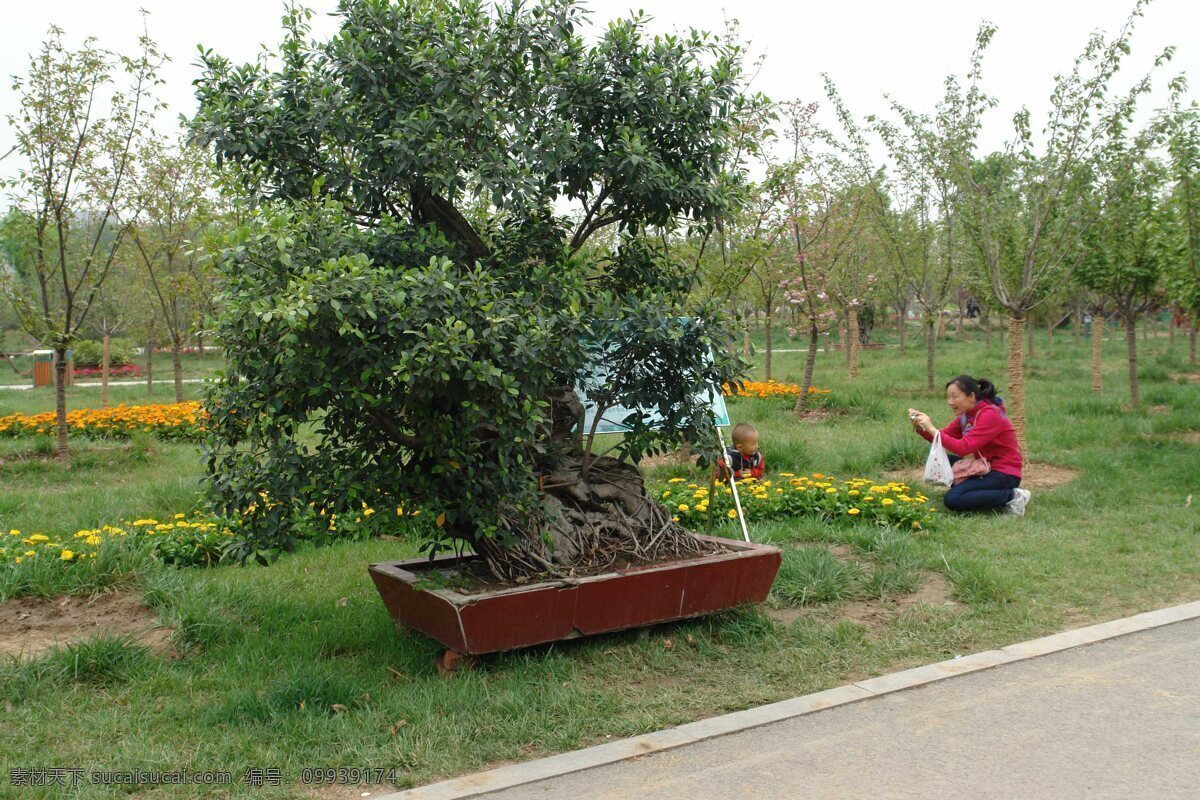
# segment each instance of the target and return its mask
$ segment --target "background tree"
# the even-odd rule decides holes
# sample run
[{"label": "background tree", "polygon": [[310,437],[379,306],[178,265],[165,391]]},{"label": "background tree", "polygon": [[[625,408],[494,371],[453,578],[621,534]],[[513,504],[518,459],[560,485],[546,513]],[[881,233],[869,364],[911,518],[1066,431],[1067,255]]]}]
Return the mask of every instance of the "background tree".
[{"label": "background tree", "polygon": [[[926,352],[926,387],[932,391],[935,387],[936,340],[942,331],[946,306],[957,286],[960,223],[956,220],[955,187],[950,177],[950,151],[963,145],[952,119],[941,113],[933,120],[891,100],[892,109],[900,118],[900,124],[871,116],[868,121],[885,146],[891,162],[891,169],[874,167],[863,131],[839,95],[832,81],[826,76],[826,88],[846,136],[846,148],[859,172],[859,179],[871,192],[863,197],[877,238],[886,248],[894,271],[903,277],[907,295],[915,300],[921,312]],[[948,91],[958,90],[952,79],[947,83]]]},{"label": "background tree", "polygon": [[1189,360],[1194,366],[1197,362],[1196,332],[1200,329],[1200,111],[1194,102],[1190,106],[1182,107],[1179,96],[1185,86],[1182,79],[1176,79],[1169,116],[1166,122],[1171,187],[1169,195],[1170,209],[1168,239],[1170,250],[1167,278],[1168,295],[1184,313],[1189,323]]},{"label": "background tree", "polygon": [[32,258],[33,292],[18,284],[9,284],[25,330],[56,352],[57,451],[60,458],[69,456],[66,415],[66,352],[86,322],[113,265],[126,230],[120,220],[133,216],[128,190],[131,161],[157,107],[150,93],[156,82],[156,71],[164,59],[146,34],[140,38],[140,53],[130,58],[97,48],[90,38],[77,50],[67,49],[62,30],[54,27],[30,62],[28,74],[13,83],[20,96],[20,111],[8,119],[15,131],[18,151],[25,161],[11,185],[15,206],[33,222]]},{"label": "background tree", "polygon": [[[295,527],[317,514],[418,503],[438,520],[433,548],[469,545],[504,580],[606,567],[617,559],[674,557],[700,547],[646,491],[632,460],[686,440],[713,449],[717,440],[708,410],[695,394],[734,379],[741,367],[727,355],[718,309],[688,304],[693,279],[648,232],[687,219],[702,227],[727,214],[744,181],[730,168],[733,131],[748,102],[740,89],[740,50],[702,33],[646,39],[642,16],[614,23],[589,44],[580,33],[581,11],[566,0],[488,7],[478,3],[350,0],[339,5],[340,31],[329,43],[309,40],[306,11],[288,11],[277,70],[262,62],[236,67],[212,52],[204,52],[195,136],[210,147],[255,210],[230,236],[217,264],[222,288],[218,326],[230,373],[209,395],[211,442],[206,464],[214,502],[221,511],[246,513],[246,537],[234,552],[264,560],[295,543]],[[654,407],[663,427],[634,412],[613,459],[584,450],[574,386],[590,375],[589,396],[603,406]],[[604,259],[583,258],[589,238],[611,228],[621,235]],[[576,223],[555,214],[562,203],[580,208]]]},{"label": "background tree", "polygon": [[[1092,204],[1076,202],[1090,186],[1093,158],[1102,142],[1131,118],[1139,97],[1150,89],[1149,79],[1140,80],[1125,94],[1112,99],[1110,85],[1129,50],[1134,21],[1142,15],[1146,2],[1140,0],[1115,38],[1094,33],[1070,71],[1055,76],[1047,119],[1039,137],[1035,138],[1031,113],[1024,108],[1014,116],[1015,136],[1002,158],[991,162],[1000,172],[985,173],[993,179],[982,182],[974,160],[981,115],[995,103],[980,88],[983,52],[994,34],[994,27],[986,24],[980,29],[965,89],[949,88],[938,111],[960,135],[963,148],[952,151],[951,176],[970,232],[984,256],[984,265],[996,299],[1009,315],[1008,412],[1024,452],[1025,440],[1024,334],[1029,314],[1041,301],[1045,287],[1068,272],[1080,238],[1095,219]],[[1009,241],[1017,241],[1021,259],[1010,266],[1004,252]]]},{"label": "background tree", "polygon": [[1118,313],[1125,330],[1131,404],[1140,405],[1137,365],[1136,327],[1138,318],[1153,303],[1163,269],[1163,243],[1164,223],[1160,200],[1163,177],[1161,167],[1148,153],[1154,137],[1147,131],[1128,144],[1116,136],[1109,141],[1097,162],[1101,171],[1096,192],[1096,202],[1100,205],[1096,223],[1085,232],[1082,262],[1078,271],[1078,282],[1104,297]]},{"label": "background tree", "polygon": [[182,356],[184,337],[203,324],[209,277],[193,242],[216,213],[210,195],[214,181],[204,151],[183,141],[169,142],[159,136],[148,139],[140,154],[140,169],[132,188],[138,199],[140,214],[131,237],[140,263],[148,278],[153,301],[157,306],[156,318],[164,326],[171,344],[173,374],[176,402],[183,402]]},{"label": "background tree", "polygon": [[832,291],[833,276],[852,248],[858,225],[859,212],[848,189],[850,175],[832,147],[822,147],[829,135],[816,124],[817,105],[795,102],[784,105],[785,140],[791,145],[790,159],[769,168],[767,182],[775,187],[773,193],[779,198],[776,225],[787,234],[776,239],[781,261],[791,261],[791,277],[780,283],[786,290],[785,299],[797,314],[797,334],[807,334],[807,347],[804,372],[794,411],[799,416],[805,412],[814,373],[819,337],[836,325],[839,317]]}]

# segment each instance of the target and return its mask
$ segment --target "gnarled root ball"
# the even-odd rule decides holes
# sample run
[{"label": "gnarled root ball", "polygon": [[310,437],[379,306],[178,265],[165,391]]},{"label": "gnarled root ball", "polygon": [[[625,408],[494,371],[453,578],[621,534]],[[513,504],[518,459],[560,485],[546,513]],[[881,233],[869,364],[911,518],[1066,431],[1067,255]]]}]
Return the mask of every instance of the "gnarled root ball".
[{"label": "gnarled root ball", "polygon": [[640,471],[635,466],[607,457],[585,459],[581,453],[564,456],[543,478],[544,504],[547,510],[542,530],[528,533],[517,547],[501,548],[490,542],[478,542],[477,549],[497,578],[507,581],[524,581],[537,574],[558,577],[599,573],[630,564],[665,562],[719,551],[719,547],[700,540],[672,520],[670,512],[648,494]]}]

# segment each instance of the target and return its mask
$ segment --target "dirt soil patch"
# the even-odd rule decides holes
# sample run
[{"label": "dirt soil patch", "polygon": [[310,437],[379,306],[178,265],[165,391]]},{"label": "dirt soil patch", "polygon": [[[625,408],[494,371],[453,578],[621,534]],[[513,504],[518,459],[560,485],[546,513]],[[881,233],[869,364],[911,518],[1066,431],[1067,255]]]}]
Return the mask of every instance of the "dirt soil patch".
[{"label": "dirt soil patch", "polygon": [[688,454],[681,451],[642,458],[638,465],[642,470],[663,467],[685,466],[690,468],[695,466],[697,457],[695,453]]},{"label": "dirt soil patch", "polygon": [[1200,432],[1190,431],[1189,432],[1179,433],[1170,438],[1188,443],[1195,444],[1200,444]]},{"label": "dirt soil patch", "polygon": [[[1079,471],[1069,468],[1043,463],[1030,463],[1023,468],[1022,488],[1048,490],[1071,482],[1079,477]],[[902,481],[915,488],[927,486],[923,483],[924,466],[886,472],[885,475],[889,480]]]},{"label": "dirt soil patch", "polygon": [[816,614],[819,609],[815,607],[790,607],[776,608],[769,606],[764,606],[763,611],[768,618],[777,624],[786,627],[798,619]]},{"label": "dirt soil patch", "polygon": [[798,418],[806,422],[821,422],[829,419],[832,415],[829,409],[823,408],[816,408],[812,409],[806,409]]},{"label": "dirt soil patch", "polygon": [[837,610],[837,617],[862,624],[872,631],[882,628],[911,608],[921,605],[940,607],[959,608],[959,604],[952,599],[952,587],[944,576],[939,573],[930,572],[925,574],[921,587],[915,592],[886,600],[858,601],[846,604]]},{"label": "dirt soil patch", "polygon": [[1171,375],[1172,380],[1179,381],[1183,381],[1189,383],[1200,383],[1200,373],[1178,373]]},{"label": "dirt soil patch", "polygon": [[0,605],[0,656],[12,655],[21,658],[31,658],[50,648],[101,634],[130,635],[138,642],[161,654],[174,654],[168,640],[173,630],[159,625],[155,612],[148,607],[132,592],[111,592],[92,597],[61,595],[50,599],[27,597],[15,599]]}]

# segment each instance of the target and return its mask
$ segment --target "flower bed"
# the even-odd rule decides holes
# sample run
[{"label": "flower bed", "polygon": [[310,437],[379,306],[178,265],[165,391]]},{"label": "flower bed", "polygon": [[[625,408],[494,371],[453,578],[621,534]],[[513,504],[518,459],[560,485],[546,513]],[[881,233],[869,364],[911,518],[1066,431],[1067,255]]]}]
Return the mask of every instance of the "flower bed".
[{"label": "flower bed", "polygon": [[[240,519],[230,520],[197,513],[190,516],[180,513],[165,521],[148,517],[68,534],[24,533],[19,530],[0,531],[0,567],[19,564],[32,559],[48,559],[69,564],[94,558],[106,542],[125,540],[152,540],[153,554],[161,561],[172,566],[211,566],[225,561],[228,546],[238,538]],[[436,524],[421,516],[421,509],[397,507],[393,513],[378,514],[366,504],[354,512],[339,514],[313,510],[298,526],[297,539],[319,545],[348,540],[362,540],[426,524]]]},{"label": "flower bed", "polygon": [[[201,404],[195,401],[174,404],[120,405],[106,409],[79,409],[67,412],[67,422],[71,432],[98,438],[127,438],[133,432],[146,432],[167,440],[198,440],[203,434],[207,416]],[[17,414],[0,417],[0,436],[14,436],[35,434],[52,435],[56,429],[56,419],[54,411],[35,415]]]},{"label": "flower bed", "polygon": [[[781,471],[777,480],[742,480],[738,485],[743,511],[748,520],[767,520],[809,515],[827,519],[862,520],[914,530],[922,530],[933,521],[934,510],[926,496],[899,482],[876,483],[863,477],[844,480],[820,473],[803,476]],[[731,487],[718,485],[715,496],[710,500],[708,487],[686,482],[684,478],[672,478],[660,495],[662,502],[672,509],[678,521],[697,525],[704,522],[710,512],[715,516],[737,518]]]},{"label": "flower bed", "polygon": [[[773,380],[763,382],[747,381],[742,384],[742,391],[738,393],[733,392],[731,386],[727,384],[724,387],[724,393],[728,396],[764,399],[779,397],[797,397],[800,393],[799,385],[791,383],[780,383]],[[825,395],[830,393],[829,389],[810,386],[808,390],[808,395]]]},{"label": "flower bed", "polygon": [[202,515],[188,516],[182,513],[163,523],[155,519],[143,519],[76,532],[72,534],[48,535],[44,533],[25,534],[15,529],[0,534],[0,564],[18,564],[31,559],[49,559],[72,564],[94,558],[105,543],[133,537],[153,538],[155,556],[169,564],[213,564],[219,561],[225,546],[234,536],[229,528],[218,521]]},{"label": "flower bed", "polygon": [[[140,377],[142,374],[142,368],[134,364],[128,364],[120,366],[115,366],[110,368],[110,377]],[[77,378],[82,377],[97,377],[102,376],[103,371],[101,367],[76,367],[74,373]]]}]

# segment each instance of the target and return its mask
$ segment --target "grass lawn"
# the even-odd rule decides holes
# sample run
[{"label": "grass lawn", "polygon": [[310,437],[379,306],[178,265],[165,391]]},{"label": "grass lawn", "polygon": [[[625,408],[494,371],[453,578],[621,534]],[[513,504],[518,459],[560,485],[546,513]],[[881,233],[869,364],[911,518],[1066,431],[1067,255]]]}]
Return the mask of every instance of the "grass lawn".
[{"label": "grass lawn", "polygon": [[[1128,411],[1122,341],[1107,342],[1104,395],[1090,394],[1089,347],[1060,334],[1050,348],[1041,337],[1029,370],[1030,450],[1034,461],[1074,470],[1079,477],[1050,491],[1035,490],[1027,517],[938,515],[934,528],[922,535],[806,520],[755,525],[753,535],[785,545],[785,564],[769,607],[488,657],[477,669],[442,679],[433,666],[439,646],[422,636],[397,634],[366,573],[367,563],[411,555],[416,548],[402,541],[365,541],[300,552],[267,567],[171,570],[158,564],[133,542],[86,565],[69,581],[54,563],[0,574],[0,597],[117,586],[137,592],[175,632],[166,655],[115,637],[59,649],[31,661],[0,664],[0,787],[13,767],[80,767],[86,770],[229,770],[233,787],[179,787],[138,796],[292,798],[309,794],[298,785],[304,767],[394,767],[399,787],[627,736],[1107,619],[1200,598],[1200,385],[1186,383],[1185,341],[1169,356],[1164,337],[1143,345],[1143,409]],[[815,383],[830,388],[831,417],[803,422],[788,414],[786,401],[731,401],[731,414],[758,425],[771,470],[872,477],[923,463],[926,445],[912,433],[903,409],[916,405],[942,424],[950,417],[941,398],[923,391],[924,355],[916,342],[906,355],[893,348],[861,352],[859,378],[849,382],[840,352],[820,355]],[[70,469],[41,462],[27,440],[0,440],[0,529],[71,531],[113,521],[189,510],[200,471],[196,448],[178,444],[86,445]],[[961,372],[994,379],[1004,389],[1004,354],[997,344],[945,342],[937,354],[941,383]],[[50,393],[0,392],[0,413],[50,409]],[[245,769],[281,769],[281,787],[249,787],[240,782]],[[777,380],[800,377],[802,353],[779,353],[774,364]],[[78,797],[124,797],[126,790],[85,787]],[[72,403],[95,403],[95,390],[76,390]],[[23,789],[20,797],[58,797],[54,790]],[[679,467],[661,467],[655,479],[687,474]]]}]

